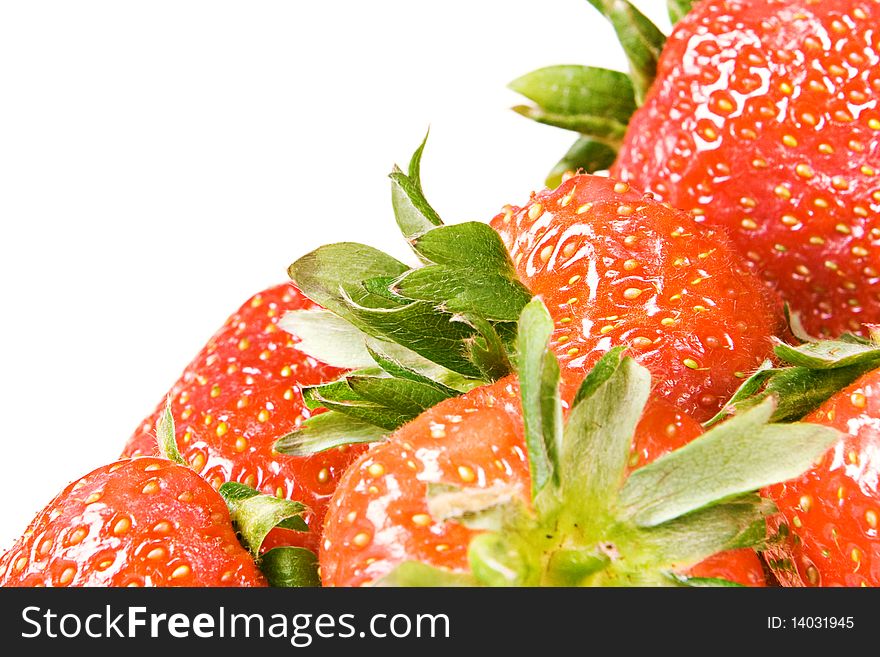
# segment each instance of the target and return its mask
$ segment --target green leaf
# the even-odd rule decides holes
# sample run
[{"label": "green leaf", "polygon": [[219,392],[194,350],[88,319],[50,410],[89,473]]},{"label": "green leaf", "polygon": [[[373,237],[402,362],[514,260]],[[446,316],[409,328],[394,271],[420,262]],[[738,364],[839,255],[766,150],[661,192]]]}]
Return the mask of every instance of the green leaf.
[{"label": "green leaf", "polygon": [[558,362],[548,347],[554,328],[554,323],[546,307],[540,299],[536,298],[527,304],[523,310],[519,320],[518,366],[525,438],[529,458],[533,499],[551,482],[558,488],[560,481],[560,466],[559,459],[562,440],[562,410],[559,395],[560,372]]},{"label": "green leaf", "polygon": [[321,581],[318,572],[318,561],[316,555],[311,551],[305,548],[288,546],[272,548],[262,555],[259,564],[260,568],[271,587],[320,587]]},{"label": "green leaf", "polygon": [[457,396],[462,391],[446,385],[409,367],[394,358],[391,354],[379,347],[377,342],[365,346],[372,360],[387,373],[393,377],[419,383],[431,387],[446,398]]},{"label": "green leaf", "polygon": [[626,131],[627,125],[611,118],[594,115],[580,114],[564,114],[548,111],[539,107],[519,105],[511,109],[517,113],[527,118],[542,124],[577,132],[594,140],[602,142],[616,149],[621,143]]},{"label": "green leaf", "polygon": [[159,452],[163,457],[181,465],[190,466],[182,456],[177,446],[175,424],[171,408],[171,399],[170,395],[166,400],[165,408],[158,418],[156,425],[157,440]]},{"label": "green leaf", "polygon": [[365,398],[351,389],[346,379],[332,384],[310,387],[304,391],[304,397],[310,407],[323,407],[333,412],[345,415],[351,418],[383,429],[390,432],[415,417],[411,414]]},{"label": "green leaf", "polygon": [[460,268],[440,265],[429,265],[408,272],[394,282],[392,288],[397,294],[412,300],[430,301],[439,306],[445,311],[456,313],[479,312],[484,318],[494,321],[516,321],[520,311],[531,295],[519,281],[504,275],[471,269],[465,266]]},{"label": "green leaf", "polygon": [[703,508],[653,527],[638,530],[632,540],[642,548],[641,554],[650,555],[645,567],[676,566],[678,570],[683,570],[719,552],[741,548],[755,548],[762,547],[766,538],[766,518],[777,510],[773,503],[754,494],[749,494],[724,502]]},{"label": "green leaf", "polygon": [[[613,502],[622,483],[630,453],[633,435],[650,392],[651,376],[646,369],[628,357],[620,360],[618,368],[570,411],[565,429],[561,462],[564,499],[574,518],[583,518],[602,514]],[[613,356],[606,361],[613,363]]]},{"label": "green leaf", "polygon": [[301,516],[307,508],[302,503],[263,494],[248,486],[235,482],[226,482],[220,486],[219,492],[226,502],[233,523],[242,539],[243,544],[256,559],[259,555],[260,548],[266,537],[273,528],[280,527],[301,531],[310,531]]},{"label": "green leaf", "polygon": [[811,467],[839,437],[838,432],[826,427],[804,423],[781,425],[766,424],[774,412],[773,400],[769,399],[755,407],[720,424],[685,446],[637,470],[630,475],[619,494],[618,506],[623,515],[642,527],[652,527],[722,500],[796,477]]},{"label": "green leaf", "polygon": [[323,363],[343,369],[355,369],[372,366],[374,363],[364,343],[365,336],[358,328],[330,311],[320,309],[292,311],[285,313],[279,321],[278,327],[300,339],[295,348]]},{"label": "green leaf", "polygon": [[[345,298],[356,294],[356,287],[366,280],[378,277],[396,278],[408,270],[407,266],[377,249],[357,243],[337,243],[321,247],[300,258],[289,267],[288,274],[297,286],[307,297],[363,330],[363,325],[351,311]],[[357,294],[359,304],[368,308],[366,289]]]},{"label": "green leaf", "polygon": [[278,439],[273,448],[280,453],[292,456],[307,456],[344,445],[377,442],[385,439],[390,431],[377,426],[337,412],[325,412],[310,418],[294,431]]},{"label": "green leaf", "polygon": [[583,380],[571,404],[572,408],[589,398],[616,373],[621,366],[623,355],[626,350],[626,346],[619,346],[613,348],[600,358]]},{"label": "green leaf", "polygon": [[424,195],[420,179],[420,166],[422,154],[428,138],[428,133],[410,160],[408,174],[404,174],[396,165],[390,175],[392,182],[392,203],[396,219],[400,230],[407,239],[411,240],[443,223],[436,211],[431,207]]},{"label": "green leaf", "polygon": [[779,358],[792,365],[806,367],[812,369],[830,369],[871,364],[875,366],[880,365],[880,345],[863,341],[857,341],[849,338],[844,339],[810,342],[796,347],[779,342],[775,346],[774,351]]},{"label": "green leaf", "polygon": [[647,17],[626,0],[589,0],[589,2],[609,20],[614,28],[628,60],[637,103],[641,104],[656,75],[657,63],[665,42],[665,36]]},{"label": "green leaf", "polygon": [[777,422],[789,422],[799,420],[817,408],[830,397],[856,380],[863,374],[875,368],[877,363],[870,363],[840,368],[819,370],[800,367],[774,368],[770,367],[759,370],[745,381],[721,411],[703,426],[710,427],[735,412],[740,413],[757,405],[769,397],[777,398],[778,404],[770,420]]},{"label": "green leaf", "polygon": [[526,513],[521,497],[520,488],[499,482],[487,488],[473,487],[466,488],[445,484],[428,484],[427,503],[431,517],[440,522],[453,521],[472,529],[498,531],[505,527],[518,524]]},{"label": "green leaf", "polygon": [[388,377],[376,377],[348,376],[347,382],[352,391],[362,399],[381,405],[405,415],[413,419],[429,408],[449,398],[450,395],[440,391],[434,386],[412,380]]},{"label": "green leaf", "polygon": [[674,26],[692,10],[694,0],[667,0],[668,13],[672,24]]},{"label": "green leaf", "polygon": [[479,585],[470,573],[458,573],[434,567],[423,563],[410,561],[402,563],[389,573],[375,582],[373,586],[384,587],[474,587]]},{"label": "green leaf", "polygon": [[530,99],[541,109],[548,113],[567,116],[590,116],[613,120],[626,126],[636,107],[633,85],[628,75],[617,71],[580,65],[560,65],[542,68],[531,72],[511,82],[509,86],[512,90]]},{"label": "green leaf", "polygon": [[[496,381],[511,373],[513,368],[508,357],[508,349],[512,347],[513,338],[506,341],[502,335],[504,323],[494,324],[473,313],[464,313],[460,315],[460,320],[472,326],[476,331],[474,337],[466,341],[466,350],[469,359],[480,371],[483,379],[487,381]],[[517,325],[510,323],[513,327]]]},{"label": "green leaf", "polygon": [[515,277],[516,273],[508,252],[497,232],[487,224],[479,222],[465,222],[431,230],[413,241],[413,245],[417,252],[431,263],[458,268],[468,268],[472,271],[496,273]]},{"label": "green leaf", "polygon": [[790,305],[786,302],[784,305],[784,314],[791,331],[792,335],[802,342],[818,342],[819,340],[808,333],[802,323],[799,313],[791,310]]},{"label": "green leaf", "polygon": [[608,556],[600,551],[591,548],[587,549],[565,549],[557,550],[551,554],[547,568],[548,586],[567,586],[572,587],[583,586],[586,578],[608,567],[610,560]]},{"label": "green leaf", "polygon": [[521,586],[526,585],[537,576],[534,566],[520,550],[503,535],[487,531],[472,538],[468,547],[468,559],[471,570],[476,580],[482,585],[502,587]]},{"label": "green leaf", "polygon": [[552,169],[546,180],[547,187],[554,190],[562,181],[563,176],[569,172],[576,173],[580,171],[591,173],[609,169],[616,159],[617,151],[608,144],[581,136],[572,146],[559,162]]},{"label": "green leaf", "polygon": [[432,302],[416,301],[402,307],[393,309],[371,308],[358,304],[349,297],[346,301],[347,310],[370,335],[397,343],[448,369],[470,378],[480,378],[481,372],[467,357],[465,341],[473,337],[475,332],[471,326],[459,321],[452,315],[437,311]]},{"label": "green leaf", "polygon": [[745,588],[742,584],[720,578],[706,578],[679,576],[674,577],[682,586],[691,587],[707,588],[722,587]]}]

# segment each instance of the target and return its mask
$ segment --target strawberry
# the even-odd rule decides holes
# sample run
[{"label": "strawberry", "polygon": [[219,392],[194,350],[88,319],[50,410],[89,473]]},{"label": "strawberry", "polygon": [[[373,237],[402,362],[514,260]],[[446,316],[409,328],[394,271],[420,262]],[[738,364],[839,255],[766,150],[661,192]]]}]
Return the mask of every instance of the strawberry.
[{"label": "strawberry", "polygon": [[688,214],[668,207],[618,181],[582,174],[569,179],[554,190],[539,191],[523,208],[509,207],[491,221],[509,250],[520,279],[533,295],[542,296],[556,322],[553,346],[569,382],[563,396],[569,400],[579,382],[600,356],[615,345],[628,345],[637,360],[655,373],[657,393],[701,421],[713,415],[741,381],[771,353],[770,337],[781,328],[780,314],[756,277],[748,272],[722,233],[696,224]]},{"label": "strawberry", "polygon": [[[276,439],[300,425],[311,414],[302,404],[300,386],[323,382],[337,377],[342,370],[317,362],[297,349],[298,338],[280,329],[277,323],[286,311],[316,308],[288,283],[270,288],[246,301],[227,321],[189,365],[168,394],[176,424],[177,445],[185,461],[216,488],[226,482],[240,482],[266,493],[303,502],[311,511],[304,517],[311,526],[320,528],[327,501],[342,473],[362,448],[344,447],[308,457],[294,457],[278,454],[272,447]],[[122,456],[156,454],[156,439],[152,429],[165,407],[164,401],[141,425],[127,443]],[[296,544],[316,549],[317,532],[297,533],[276,530],[266,545]]]},{"label": "strawberry", "polygon": [[[880,321],[880,227],[875,219],[880,209],[880,81],[876,24],[880,21],[880,4],[858,0],[702,0],[675,26],[658,59],[636,39],[622,40],[634,66],[632,80],[615,78],[613,91],[605,77],[586,67],[550,67],[515,81],[512,86],[536,101],[540,107],[519,109],[537,120],[584,132],[586,143],[605,150],[599,166],[607,166],[619,149],[611,174],[692,213],[704,227],[723,228],[749,264],[796,311],[809,334],[835,337],[846,331],[863,332],[863,324]],[[622,15],[627,2],[601,3],[593,1],[615,24],[622,38],[628,30],[657,35],[642,15]],[[616,101],[614,106],[564,105],[567,98],[596,98],[595,90]],[[584,154],[586,146],[580,142],[563,167],[592,166]],[[581,114],[606,116],[598,132]],[[639,100],[646,80],[649,85],[640,108],[636,109]]]},{"label": "strawberry", "polygon": [[765,494],[777,504],[780,514],[770,525],[780,534],[781,542],[771,549],[769,562],[782,584],[797,586],[880,586],[880,538],[878,534],[878,516],[880,507],[880,369],[874,369],[831,397],[804,420],[836,428],[844,434],[827,453],[819,464],[794,480],[766,489]]},{"label": "strawberry", "polygon": [[162,458],[144,457],[122,460],[100,467],[69,485],[36,516],[25,533],[0,560],[0,586],[265,586],[266,582],[252,558],[238,542],[223,498],[206,482],[190,469]]},{"label": "strawberry", "polygon": [[[323,584],[345,586],[378,583],[397,585],[671,584],[689,582],[688,570],[714,553],[725,553],[703,566],[700,577],[727,576],[749,585],[762,582],[760,565],[753,553],[726,554],[726,550],[749,547],[762,537],[766,505],[748,492],[761,479],[783,480],[805,469],[836,435],[803,425],[766,426],[772,404],[746,413],[624,477],[633,453],[651,459],[701,431],[663,401],[642,413],[650,388],[650,373],[616,349],[602,358],[577,392],[564,433],[560,426],[559,370],[555,357],[546,350],[554,325],[543,305],[538,300],[526,306],[519,324],[519,380],[507,378],[437,404],[362,456],[344,476],[330,505],[320,555]],[[749,480],[733,482],[728,476],[735,472]],[[758,450],[754,441],[769,442],[768,450]],[[728,474],[710,475],[714,467],[724,468]],[[778,458],[781,450],[801,461]]]}]

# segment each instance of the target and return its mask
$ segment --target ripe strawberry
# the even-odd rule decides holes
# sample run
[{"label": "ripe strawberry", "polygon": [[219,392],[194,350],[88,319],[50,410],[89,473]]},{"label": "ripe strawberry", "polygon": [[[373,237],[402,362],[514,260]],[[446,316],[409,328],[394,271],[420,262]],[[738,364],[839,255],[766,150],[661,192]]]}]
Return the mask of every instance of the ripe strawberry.
[{"label": "ripe strawberry", "polygon": [[781,512],[774,525],[785,542],[771,551],[769,563],[783,584],[794,586],[880,586],[880,538],[878,534],[878,516],[880,510],[880,370],[875,369],[833,396],[804,420],[832,427],[846,434],[828,451],[821,463],[797,479],[766,489],[765,494],[776,502]]},{"label": "ripe strawberry", "polygon": [[862,324],[880,321],[880,224],[875,220],[880,209],[880,74],[878,68],[880,4],[863,0],[704,0],[676,25],[657,62],[656,77],[641,107],[632,116],[611,174],[678,207],[693,211],[704,226],[724,228],[752,268],[789,303],[811,335],[836,336],[847,331],[862,332]]},{"label": "ripe strawberry", "polygon": [[0,586],[265,586],[266,582],[253,560],[237,540],[226,504],[215,490],[190,469],[161,458],[145,457],[123,460],[98,468],[68,486],[36,516],[26,532],[0,560]]},{"label": "ripe strawberry", "polygon": [[[483,489],[513,487],[527,504],[530,478],[524,435],[519,386],[514,376],[438,404],[393,434],[389,441],[373,448],[351,467],[340,483],[328,513],[320,559],[324,586],[360,586],[380,579],[404,561],[412,560],[459,572],[468,570],[468,543],[479,532],[456,522],[444,522],[433,519],[427,501],[428,485],[444,483]],[[661,399],[655,399],[648,403],[636,432],[631,464],[649,462],[702,434],[700,425]],[[761,562],[753,550],[741,549],[718,554],[691,569],[692,576],[722,578],[752,586],[765,585]]]},{"label": "ripe strawberry", "polygon": [[656,392],[700,421],[712,416],[746,376],[771,354],[770,338],[780,327],[780,312],[764,292],[759,280],[747,271],[722,233],[697,225],[690,216],[631,189],[629,185],[604,178],[582,175],[570,178],[554,190],[539,191],[523,208],[510,207],[491,221],[510,252],[519,277],[533,295],[541,295],[557,325],[552,346],[561,363],[566,389],[562,396],[569,400],[577,385],[601,355],[617,345],[627,345],[638,362],[649,368],[656,378]]},{"label": "ripe strawberry", "polygon": [[[216,488],[228,481],[241,482],[266,493],[303,502],[311,511],[303,517],[313,527],[320,527],[327,502],[344,470],[363,449],[357,446],[329,450],[309,457],[291,457],[274,452],[274,440],[299,426],[310,414],[301,401],[300,386],[321,383],[337,377],[342,371],[318,362],[297,349],[298,338],[278,328],[278,321],[285,312],[316,307],[290,285],[284,284],[270,288],[248,300],[223,326],[189,365],[170,391],[178,448],[186,462]],[[157,450],[153,428],[165,407],[164,400],[130,438],[122,456],[155,454]],[[298,533],[277,529],[264,547],[287,543],[317,549],[317,532]]]}]

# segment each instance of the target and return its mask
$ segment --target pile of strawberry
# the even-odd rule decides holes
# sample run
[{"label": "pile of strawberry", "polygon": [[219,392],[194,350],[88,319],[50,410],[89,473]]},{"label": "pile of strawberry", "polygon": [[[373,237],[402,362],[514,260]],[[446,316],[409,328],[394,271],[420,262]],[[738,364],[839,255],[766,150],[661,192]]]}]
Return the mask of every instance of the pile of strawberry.
[{"label": "pile of strawberry", "polygon": [[366,245],[344,242],[321,247],[290,265],[291,282],[254,295],[217,332],[124,447],[121,460],[93,471],[63,489],[0,560],[0,586],[621,586],[874,586],[880,584],[880,343],[880,48],[877,0],[670,0],[674,30],[668,39],[627,1],[590,0],[615,27],[631,63],[631,75],[585,66],[550,67],[528,74],[511,85],[536,104],[515,109],[539,121],[576,131],[579,138],[540,191],[521,206],[508,205],[490,221],[445,225],[424,197],[419,174],[423,143],[407,169],[391,172],[393,213],[418,265],[410,266]]}]

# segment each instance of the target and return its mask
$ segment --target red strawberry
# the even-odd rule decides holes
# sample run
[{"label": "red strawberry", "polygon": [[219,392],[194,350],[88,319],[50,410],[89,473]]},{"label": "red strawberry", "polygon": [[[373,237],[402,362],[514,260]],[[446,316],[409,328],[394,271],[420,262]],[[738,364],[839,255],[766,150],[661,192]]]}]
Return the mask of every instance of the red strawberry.
[{"label": "red strawberry", "polygon": [[[241,482],[266,493],[304,502],[312,511],[304,517],[311,527],[320,527],[327,502],[344,470],[363,449],[357,446],[334,449],[308,457],[293,457],[279,454],[272,449],[275,440],[296,428],[311,414],[303,405],[299,386],[321,383],[337,377],[342,371],[320,363],[297,350],[297,338],[281,330],[277,321],[288,311],[316,307],[288,283],[270,288],[248,300],[223,326],[189,365],[170,391],[178,447],[184,459],[216,488],[228,481]],[[128,441],[123,455],[155,454],[157,450],[153,428],[165,407],[164,400]],[[317,549],[317,532],[298,533],[275,529],[265,547],[281,544],[294,544]]]},{"label": "red strawberry", "polygon": [[873,370],[833,396],[804,420],[832,427],[846,434],[825,456],[820,464],[797,479],[769,488],[765,492],[779,507],[780,515],[776,520],[776,528],[783,528],[782,537],[790,539],[771,553],[770,564],[783,584],[799,586],[880,586],[880,537],[878,533],[878,519],[880,512],[880,381],[880,370]]},{"label": "red strawberry", "polygon": [[[327,586],[358,586],[378,580],[404,561],[413,560],[458,572],[467,570],[469,541],[479,532],[456,522],[443,522],[433,519],[427,503],[428,484],[446,483],[471,488],[513,487],[527,504],[530,478],[524,438],[519,386],[515,378],[509,378],[438,404],[393,434],[388,442],[376,446],[353,465],[340,483],[328,513],[320,559],[323,583]],[[644,457],[648,462],[703,433],[699,425],[660,399],[650,402],[636,430],[633,463]],[[694,576],[725,578],[748,585],[764,586],[763,571],[757,555],[751,550],[738,550],[720,554],[694,568]]]},{"label": "red strawberry", "polygon": [[723,227],[753,268],[799,313],[806,330],[815,335],[837,335],[846,331],[862,332],[862,323],[880,322],[880,222],[880,71],[878,67],[880,3],[857,0],[703,0],[676,26],[661,55],[655,80],[642,107],[633,115],[612,174],[681,208],[694,211],[703,226]]},{"label": "red strawberry", "polygon": [[557,326],[552,344],[568,384],[563,396],[567,400],[598,358],[616,345],[628,345],[636,360],[650,369],[656,378],[656,393],[701,421],[713,415],[747,375],[772,353],[770,338],[779,328],[780,316],[774,303],[763,293],[760,281],[746,270],[722,233],[695,224],[691,216],[633,190],[627,184],[584,174],[569,179],[556,189],[539,192],[522,208],[511,207],[491,221],[509,250],[522,283],[545,301]]},{"label": "red strawberry", "polygon": [[232,527],[226,504],[214,489],[188,468],[160,458],[145,457],[124,460],[96,469],[68,486],[36,516],[26,532],[0,560],[0,586],[265,586],[266,582],[251,557],[239,543]]}]

